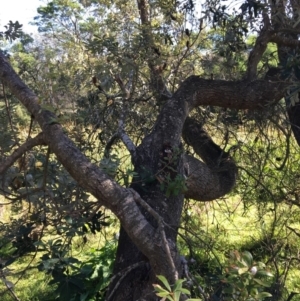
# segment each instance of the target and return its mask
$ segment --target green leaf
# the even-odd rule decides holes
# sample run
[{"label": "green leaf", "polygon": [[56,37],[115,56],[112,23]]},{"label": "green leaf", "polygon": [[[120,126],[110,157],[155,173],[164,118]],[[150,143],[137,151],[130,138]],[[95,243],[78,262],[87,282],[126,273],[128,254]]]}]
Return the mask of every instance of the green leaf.
[{"label": "green leaf", "polygon": [[85,301],[89,294],[89,292],[87,292],[85,293],[80,295],[80,301]]},{"label": "green leaf", "polygon": [[169,284],[167,279],[162,275],[158,275],[157,277],[164,285],[168,290],[170,292],[171,292],[171,288]]},{"label": "green leaf", "polygon": [[250,291],[250,295],[254,297],[258,295],[258,289],[256,288],[252,288]]},{"label": "green leaf", "polygon": [[83,288],[85,288],[83,283],[82,281],[83,279],[72,277],[69,278],[69,283],[71,283],[75,285],[78,289],[83,290],[85,289]]},{"label": "green leaf", "polygon": [[244,268],[240,268],[239,267],[238,272],[239,275],[244,274],[248,272],[248,267],[242,267]]},{"label": "green leaf", "polygon": [[257,297],[259,299],[263,299],[267,297],[272,297],[272,294],[271,294],[267,292],[262,292],[258,294]]},{"label": "green leaf", "polygon": [[256,275],[257,277],[262,276],[273,277],[273,274],[271,272],[264,270],[260,270],[258,271],[257,271]]},{"label": "green leaf", "polygon": [[174,287],[174,291],[179,290],[183,289],[182,288],[182,285],[185,280],[183,279],[178,279],[175,283]]},{"label": "green leaf", "polygon": [[187,289],[183,288],[181,289],[181,293],[189,295],[190,293],[191,292]]},{"label": "green leaf", "polygon": [[163,296],[166,296],[164,295],[166,292],[168,296],[170,292],[163,288],[159,285],[157,284],[153,284],[154,287],[157,292],[157,295],[162,296],[159,294],[163,294]]},{"label": "green leaf", "polygon": [[163,292],[159,292],[155,294],[160,297],[165,297],[169,296],[170,293],[167,291]]},{"label": "green leaf", "polygon": [[242,254],[242,260],[246,263],[248,267],[251,267],[253,263],[253,258],[251,253],[247,251],[244,251]]},{"label": "green leaf", "polygon": [[265,287],[269,287],[270,285],[266,283],[259,279],[255,278],[253,280],[259,284],[260,285]]},{"label": "green leaf", "polygon": [[48,124],[48,125],[59,124],[58,120],[55,118],[50,118],[50,119],[47,124]]},{"label": "green leaf", "polygon": [[174,298],[173,296],[174,301],[180,301],[181,291],[175,291],[174,294]]}]

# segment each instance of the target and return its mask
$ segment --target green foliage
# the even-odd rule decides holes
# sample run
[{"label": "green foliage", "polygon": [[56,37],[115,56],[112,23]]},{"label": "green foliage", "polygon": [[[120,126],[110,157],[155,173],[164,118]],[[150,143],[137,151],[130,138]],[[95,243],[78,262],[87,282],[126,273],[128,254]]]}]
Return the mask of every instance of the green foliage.
[{"label": "green foliage", "polygon": [[167,174],[166,176],[161,183],[160,188],[161,186],[161,190],[165,192],[166,197],[175,196],[176,196],[183,193],[186,189],[185,181],[186,181],[185,177],[181,175],[176,175],[174,179],[171,178],[170,174]]},{"label": "green foliage", "polygon": [[83,262],[71,256],[67,256],[70,250],[66,247],[62,249],[63,244],[61,239],[53,241],[49,241],[46,243],[38,243],[38,245],[49,251],[41,257],[41,262],[39,265],[39,270],[44,271],[49,274],[51,274],[52,279],[49,283],[49,285],[55,285],[56,289],[53,293],[57,296],[57,300],[66,301],[83,301],[87,300],[91,301],[95,300],[99,301],[104,299],[105,290],[109,282],[112,270],[116,250],[116,246],[115,242],[107,242],[104,247],[98,250],[92,248],[88,254],[88,259]]},{"label": "green foliage", "polygon": [[273,276],[266,268],[264,264],[261,262],[254,263],[252,255],[249,252],[245,251],[241,253],[234,251],[230,253],[228,265],[225,269],[226,274],[222,276],[221,281],[224,285],[223,288],[224,300],[253,301],[255,300],[260,301],[272,296],[269,292],[263,291],[267,288],[270,287],[272,282],[270,281]]},{"label": "green foliage", "polygon": [[16,105],[15,110],[16,119],[17,119],[20,126],[23,127],[28,125],[30,121],[30,117],[26,111],[25,111],[24,107],[20,105]]},{"label": "green foliage", "polygon": [[172,147],[165,145],[161,153],[161,159],[159,165],[160,169],[157,174],[156,179],[159,181],[161,190],[164,191],[167,197],[176,196],[183,193],[186,189],[185,181],[187,181],[183,175],[178,174],[177,169],[177,164],[181,158],[182,153],[182,149],[172,149]]},{"label": "green foliage", "polygon": [[113,178],[117,175],[117,172],[121,161],[119,157],[115,154],[112,154],[112,155],[107,158],[108,157],[103,157],[100,162],[100,166],[106,174]]},{"label": "green foliage", "polygon": [[[180,296],[183,294],[187,295],[191,295],[190,294],[189,290],[183,287],[183,283],[186,281],[183,279],[178,279],[175,283],[175,284],[171,286],[168,281],[164,276],[160,275],[156,276],[163,284],[163,286],[156,284],[153,285],[157,296],[162,297],[162,299],[161,300],[178,301],[180,300]],[[199,301],[202,299],[196,299],[192,298],[191,300],[190,298],[186,300],[189,301]]]},{"label": "green foliage", "polygon": [[10,21],[9,22],[8,24],[3,27],[5,27],[5,31],[0,31],[0,40],[8,40],[11,42],[16,39],[20,37],[22,35],[22,31],[21,29],[23,25],[21,25],[18,21],[14,22]]}]

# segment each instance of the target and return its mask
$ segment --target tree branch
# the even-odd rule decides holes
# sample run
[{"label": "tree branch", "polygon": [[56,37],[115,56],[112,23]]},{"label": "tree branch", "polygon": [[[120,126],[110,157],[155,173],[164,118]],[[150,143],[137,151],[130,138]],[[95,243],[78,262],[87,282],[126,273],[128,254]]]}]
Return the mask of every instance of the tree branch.
[{"label": "tree branch", "polygon": [[1,161],[0,170],[0,174],[3,174],[9,167],[13,165],[15,161],[19,158],[25,153],[34,147],[40,145],[45,145],[44,134],[40,132],[37,136],[27,141],[22,145],[16,149],[13,153],[4,160]]},{"label": "tree branch", "polygon": [[271,32],[269,31],[270,25],[270,21],[268,16],[266,12],[263,17],[263,20],[264,24],[262,29],[259,35],[256,40],[255,44],[249,55],[247,66],[246,76],[247,80],[251,81],[255,79],[257,75],[257,67],[266,49],[271,37]]},{"label": "tree branch", "polygon": [[194,119],[187,118],[183,130],[183,139],[192,146],[196,153],[203,159],[204,163],[191,156],[187,155],[184,156],[184,161],[186,173],[188,178],[186,182],[187,190],[185,193],[185,197],[194,199],[200,201],[208,201],[216,199],[223,196],[232,190],[235,184],[237,175],[237,168],[233,159],[217,145],[212,140],[202,128],[202,125]]},{"label": "tree branch", "polygon": [[190,112],[194,108],[203,105],[209,105],[235,109],[259,109],[263,107],[273,105],[279,101],[284,95],[290,83],[283,81],[273,81],[269,78],[264,80],[258,80],[250,81],[246,80],[238,81],[210,80],[203,79],[198,76],[193,75],[186,79],[175,94],[173,97],[185,99],[188,103]]},{"label": "tree branch", "polygon": [[296,39],[290,37],[286,37],[278,35],[279,34],[275,34],[271,36],[269,42],[271,42],[275,43],[280,46],[290,47],[292,48],[296,48],[300,46],[300,41]]},{"label": "tree branch", "polygon": [[145,202],[135,190],[131,189],[132,192],[134,196],[134,199],[152,215],[156,220],[159,226],[159,229],[161,237],[163,243],[163,247],[165,252],[166,259],[169,264],[171,268],[171,273],[173,277],[172,281],[174,281],[178,280],[178,272],[176,269],[174,261],[172,257],[170,247],[166,237],[166,234],[164,228],[164,222],[162,217],[150,206]]}]

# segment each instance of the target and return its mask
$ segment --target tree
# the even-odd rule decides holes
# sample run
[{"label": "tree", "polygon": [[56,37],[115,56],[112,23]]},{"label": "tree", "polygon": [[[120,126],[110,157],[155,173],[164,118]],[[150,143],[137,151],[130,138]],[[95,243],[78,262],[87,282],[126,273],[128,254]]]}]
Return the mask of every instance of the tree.
[{"label": "tree", "polygon": [[[295,0],[285,5],[283,1],[272,2],[268,5],[253,1],[246,1],[241,7],[241,11],[228,15],[225,7],[207,1],[205,15],[207,20],[211,19],[212,27],[221,27],[225,34],[224,52],[227,61],[241,50],[243,40],[241,36],[251,28],[258,33],[255,43],[249,54],[246,69],[242,78],[232,81],[208,79],[195,75],[182,79],[183,74],[178,72],[179,65],[172,71],[168,83],[164,78],[164,65],[160,55],[166,48],[160,47],[158,42],[161,38],[160,28],[155,22],[155,18],[162,18],[167,25],[181,18],[180,10],[184,12],[192,12],[195,5],[193,1],[183,1],[177,4],[142,0],[138,0],[136,4],[130,3],[136,10],[135,16],[141,24],[134,29],[140,33],[135,39],[118,41],[113,37],[105,37],[107,58],[111,53],[115,60],[118,47],[131,47],[135,43],[139,44],[141,56],[145,61],[142,68],[148,68],[149,74],[148,86],[160,111],[152,128],[136,146],[125,132],[126,119],[119,114],[119,127],[114,137],[121,139],[130,153],[135,172],[130,188],[123,187],[96,165],[91,163],[66,135],[54,114],[39,105],[39,96],[26,86],[11,67],[7,58],[1,52],[0,61],[0,80],[20,101],[39,125],[41,132],[35,137],[28,140],[7,157],[2,159],[0,174],[5,173],[15,161],[27,151],[39,145],[46,145],[81,188],[90,193],[98,200],[95,207],[106,206],[117,216],[121,225],[118,247],[112,280],[106,295],[106,300],[157,300],[152,284],[156,282],[156,275],[164,275],[171,284],[183,276],[183,263],[176,246],[177,235],[185,197],[200,201],[209,201],[225,195],[234,187],[237,174],[237,168],[231,156],[212,141],[208,134],[203,130],[201,122],[196,120],[194,112],[200,106],[216,106],[224,108],[243,110],[251,110],[275,107],[284,96],[293,131],[299,144],[298,103],[291,104],[291,97],[286,94],[288,88],[293,95],[299,90],[296,85],[298,78],[297,55],[299,6]],[[121,109],[134,108],[135,102],[147,95],[142,90],[145,85],[137,78],[141,72],[134,69],[132,53],[124,53],[129,66],[131,64],[134,76],[128,75],[129,83],[125,84],[120,74],[113,74],[114,81],[118,85],[121,98]],[[265,76],[259,78],[257,68],[269,43],[276,43],[278,50],[279,68],[269,70]],[[57,14],[59,1],[54,1],[38,12],[45,18]],[[176,46],[168,45],[169,48],[183,47],[188,52],[193,45],[191,33],[185,29],[185,43],[180,40]],[[114,5],[103,3],[99,6],[111,8],[112,13],[126,3],[118,0]],[[64,20],[80,6],[76,1],[69,1],[73,6],[68,6]],[[187,153],[182,142],[182,138],[203,161]],[[62,25],[77,28],[77,19],[69,18],[69,22]],[[95,84],[108,100],[111,96],[94,80]],[[94,2],[86,1],[81,4],[89,8]],[[203,19],[199,21],[198,32],[202,30]],[[186,27],[186,23],[177,21],[181,27]],[[74,30],[74,42],[78,38]],[[167,31],[163,38],[169,39]],[[114,140],[107,147],[107,152]],[[136,93],[136,87],[141,90]],[[172,81],[172,76],[177,77]]]}]

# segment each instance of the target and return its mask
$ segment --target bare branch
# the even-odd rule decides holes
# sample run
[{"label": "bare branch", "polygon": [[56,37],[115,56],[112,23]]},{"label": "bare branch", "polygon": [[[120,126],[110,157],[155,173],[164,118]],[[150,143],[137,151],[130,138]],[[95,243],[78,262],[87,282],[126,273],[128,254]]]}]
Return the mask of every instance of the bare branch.
[{"label": "bare branch", "polygon": [[122,281],[131,271],[140,266],[145,265],[145,262],[143,261],[141,261],[136,263],[132,265],[131,265],[125,269],[121,271],[115,275],[110,279],[111,282],[114,281],[115,278],[120,277],[116,283],[115,284],[113,289],[110,293],[105,299],[105,301],[110,301],[114,294],[117,290],[122,282]]},{"label": "bare branch", "polygon": [[259,35],[256,40],[255,44],[249,55],[247,67],[246,78],[250,81],[256,78],[257,74],[257,67],[267,47],[267,45],[270,41],[271,36],[271,32],[269,31],[270,25],[270,21],[268,15],[265,13],[263,18],[264,24],[262,29]]},{"label": "bare branch", "polygon": [[110,151],[113,145],[115,144],[119,137],[118,132],[116,132],[109,140],[106,144],[105,147],[104,152],[104,156],[108,158],[109,156]]},{"label": "bare branch", "polygon": [[119,138],[123,142],[127,149],[130,153],[132,160],[134,161],[136,157],[136,147],[128,135],[125,133],[124,128],[124,123],[125,115],[124,113],[125,107],[123,104],[123,112],[121,117],[119,121],[119,127],[117,131],[111,138],[108,142],[105,147],[104,154],[107,158],[109,155],[110,150],[112,147],[116,142]]},{"label": "bare branch", "polygon": [[123,142],[127,149],[130,153],[133,161],[135,160],[136,154],[136,147],[133,142],[130,138],[124,131],[120,131],[119,134],[119,136],[122,141]]},{"label": "bare branch", "polygon": [[178,272],[175,266],[174,260],[173,259],[171,253],[170,247],[166,237],[166,234],[164,230],[164,223],[163,218],[144,201],[135,190],[131,189],[132,192],[135,200],[151,214],[156,220],[159,226],[159,230],[162,238],[163,244],[164,249],[166,254],[167,260],[172,271],[172,281],[174,281],[178,280]]},{"label": "bare branch", "polygon": [[123,79],[122,79],[120,74],[113,74],[111,75],[115,78],[114,79],[118,84],[123,94],[123,97],[125,101],[129,99],[130,97],[130,92],[126,87],[124,83]]},{"label": "bare branch", "polygon": [[25,153],[34,147],[40,145],[45,145],[44,135],[43,133],[39,133],[37,136],[27,141],[22,145],[15,150],[12,154],[5,159],[6,160],[1,161],[0,170],[0,174],[3,174],[9,167],[13,165],[15,161],[19,158]]}]

